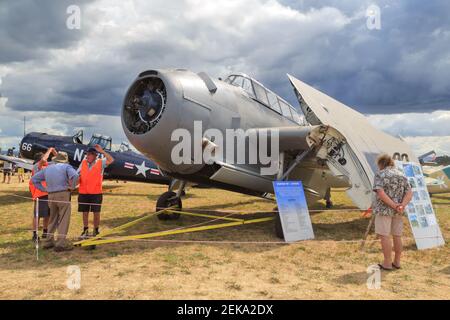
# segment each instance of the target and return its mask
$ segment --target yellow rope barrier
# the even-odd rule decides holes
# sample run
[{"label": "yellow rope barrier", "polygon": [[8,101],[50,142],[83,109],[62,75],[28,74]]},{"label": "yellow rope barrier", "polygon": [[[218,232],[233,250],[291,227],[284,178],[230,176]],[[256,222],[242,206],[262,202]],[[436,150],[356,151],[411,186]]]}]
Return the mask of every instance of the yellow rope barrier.
[{"label": "yellow rope barrier", "polygon": [[[176,207],[169,207],[156,212],[147,214],[124,224],[105,231],[98,235],[84,240],[73,243],[81,247],[128,241],[146,241],[172,242],[227,243],[250,243],[273,244],[287,244],[286,242],[280,241],[266,241],[258,242],[236,241],[211,241],[193,240],[189,241],[181,240],[149,240],[151,238],[202,231],[223,228],[269,221],[274,219],[274,217],[267,217],[252,219],[244,219],[228,217],[231,215],[240,215],[262,213],[274,213],[277,211],[256,211],[252,212],[248,211],[228,210],[214,210],[214,212],[229,213],[225,216],[220,216],[209,214],[184,211],[173,209]],[[122,231],[154,216],[165,212],[204,218],[215,219],[187,227],[183,227],[174,229],[143,234],[125,236],[107,237],[117,232]],[[358,209],[329,209],[327,210],[309,210],[312,211],[366,211]],[[216,220],[225,220],[230,222],[204,226],[199,225],[212,222]],[[201,209],[188,209],[202,212],[211,212],[211,210]],[[342,240],[337,242],[361,242],[361,240]],[[32,200],[32,198],[13,194],[12,196]],[[371,240],[366,242],[378,241],[376,240]],[[336,242],[335,240],[328,241]],[[50,202],[52,200],[45,200]]]},{"label": "yellow rope barrier", "polygon": [[272,217],[268,217],[266,218],[262,218],[240,221],[218,224],[208,226],[204,226],[184,229],[162,231],[144,234],[125,236],[110,239],[98,240],[93,240],[89,239],[79,243],[82,246],[89,246],[103,244],[120,242],[134,240],[145,239],[163,236],[179,234],[186,233],[223,228],[247,224],[269,221],[275,219]]}]

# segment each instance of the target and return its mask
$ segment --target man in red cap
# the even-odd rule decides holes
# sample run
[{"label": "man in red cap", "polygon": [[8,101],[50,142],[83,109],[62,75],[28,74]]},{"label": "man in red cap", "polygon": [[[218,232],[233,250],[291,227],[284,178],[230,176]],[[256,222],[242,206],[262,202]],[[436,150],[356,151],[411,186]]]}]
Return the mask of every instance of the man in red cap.
[{"label": "man in red cap", "polygon": [[[80,239],[86,239],[89,235],[88,229],[89,221],[89,212],[93,212],[94,216],[94,230],[92,236],[99,235],[100,216],[102,198],[102,185],[104,169],[111,164],[114,160],[112,156],[104,151],[100,145],[95,145],[95,148],[90,147],[87,151],[85,159],[81,163],[78,169],[79,181],[78,211],[83,213],[83,223],[84,227]],[[97,159],[99,153],[104,156]]]}]

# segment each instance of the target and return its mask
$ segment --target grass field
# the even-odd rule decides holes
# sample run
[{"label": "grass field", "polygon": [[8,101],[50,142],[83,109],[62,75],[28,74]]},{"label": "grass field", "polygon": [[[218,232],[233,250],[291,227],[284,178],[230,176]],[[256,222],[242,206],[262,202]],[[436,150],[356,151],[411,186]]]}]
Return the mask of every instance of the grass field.
[{"label": "grass field", "polygon": [[[382,261],[378,242],[368,241],[364,251],[359,251],[359,241],[365,232],[369,219],[361,217],[361,212],[345,211],[353,207],[343,191],[338,190],[332,193],[336,209],[345,209],[339,212],[313,212],[312,218],[316,239],[288,245],[267,243],[278,240],[274,235],[274,221],[187,234],[174,235],[156,239],[183,240],[188,242],[136,241],[102,245],[93,250],[78,248],[71,252],[61,253],[40,250],[38,262],[30,233],[32,202],[11,195],[29,196],[26,183],[19,185],[13,176],[14,183],[10,185],[0,184],[0,299],[252,299],[417,299],[450,299],[450,256],[449,245],[432,250],[418,251],[407,226],[402,270],[382,273],[381,289],[367,289],[368,266]],[[102,222],[102,230],[112,228],[154,211],[156,199],[167,187],[146,184],[106,182]],[[184,208],[200,208],[212,210],[272,210],[275,204],[270,201],[214,189],[200,189],[190,188],[183,203]],[[160,221],[155,216],[123,233],[129,235],[196,225],[208,221],[203,218],[183,216],[178,221]],[[446,239],[450,239],[450,194],[433,197],[441,229]],[[81,270],[81,290],[67,289],[67,266],[77,265]],[[70,236],[75,237],[81,233],[82,223],[73,201]],[[195,243],[190,240],[225,241],[239,242],[248,241],[262,241],[266,243]],[[319,203],[311,209],[324,209],[324,203]],[[368,240],[376,239],[372,231]]]}]

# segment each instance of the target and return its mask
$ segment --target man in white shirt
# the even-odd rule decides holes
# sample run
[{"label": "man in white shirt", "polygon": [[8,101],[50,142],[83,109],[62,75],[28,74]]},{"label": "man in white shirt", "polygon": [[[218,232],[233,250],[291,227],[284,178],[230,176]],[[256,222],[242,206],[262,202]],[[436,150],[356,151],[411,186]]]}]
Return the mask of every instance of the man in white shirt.
[{"label": "man in white shirt", "polygon": [[6,179],[9,185],[11,181],[11,177],[13,166],[12,168],[12,163],[5,161],[3,163],[3,183],[6,183]]}]

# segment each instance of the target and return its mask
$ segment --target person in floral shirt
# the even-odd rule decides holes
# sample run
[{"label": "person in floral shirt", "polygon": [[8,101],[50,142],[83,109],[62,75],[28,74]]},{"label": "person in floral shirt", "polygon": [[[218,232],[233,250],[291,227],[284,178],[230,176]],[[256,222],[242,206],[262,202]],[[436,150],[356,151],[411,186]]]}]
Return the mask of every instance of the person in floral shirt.
[{"label": "person in floral shirt", "polygon": [[[388,154],[383,154],[378,157],[377,162],[379,172],[375,174],[373,190],[377,193],[372,207],[372,211],[375,216],[375,232],[379,235],[384,258],[383,263],[378,266],[384,270],[400,269],[400,261],[402,250],[403,215],[406,206],[410,201],[412,197],[412,192],[411,187],[407,179],[403,173],[395,168],[393,159]],[[393,243],[395,255],[392,262],[392,249],[391,234],[393,237]]]}]

